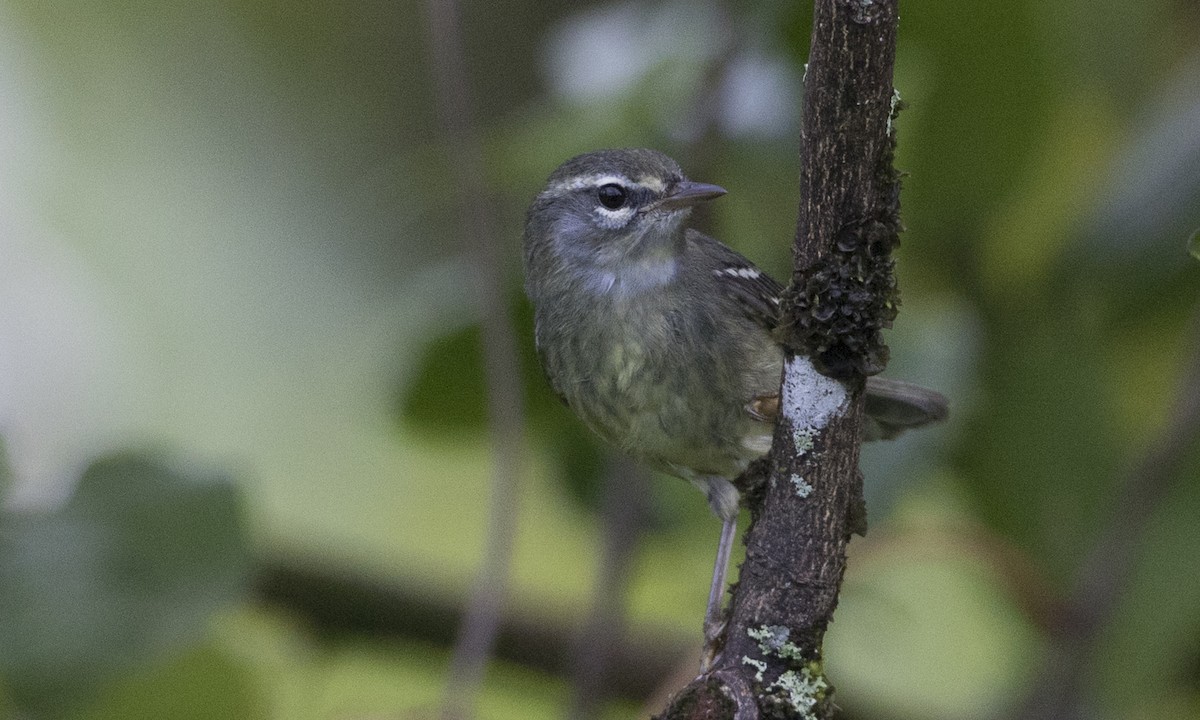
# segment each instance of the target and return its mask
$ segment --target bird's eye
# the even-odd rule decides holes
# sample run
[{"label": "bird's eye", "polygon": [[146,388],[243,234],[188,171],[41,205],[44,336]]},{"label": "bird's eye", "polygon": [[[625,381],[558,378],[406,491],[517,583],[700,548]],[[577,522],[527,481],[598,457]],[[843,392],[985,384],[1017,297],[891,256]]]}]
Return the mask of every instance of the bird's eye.
[{"label": "bird's eye", "polygon": [[627,197],[626,190],[620,185],[613,183],[609,183],[598,188],[598,198],[600,203],[606,208],[615,210],[620,208],[626,203]]}]

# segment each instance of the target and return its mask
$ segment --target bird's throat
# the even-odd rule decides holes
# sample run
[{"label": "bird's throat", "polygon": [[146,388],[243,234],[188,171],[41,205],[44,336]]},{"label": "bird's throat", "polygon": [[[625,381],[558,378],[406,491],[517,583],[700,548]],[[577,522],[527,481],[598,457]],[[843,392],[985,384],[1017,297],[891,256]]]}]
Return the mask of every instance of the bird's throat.
[{"label": "bird's throat", "polygon": [[629,259],[612,267],[603,269],[595,269],[588,279],[589,290],[596,294],[624,298],[632,297],[658,289],[674,281],[679,271],[679,260],[673,253],[648,254],[634,259]]}]

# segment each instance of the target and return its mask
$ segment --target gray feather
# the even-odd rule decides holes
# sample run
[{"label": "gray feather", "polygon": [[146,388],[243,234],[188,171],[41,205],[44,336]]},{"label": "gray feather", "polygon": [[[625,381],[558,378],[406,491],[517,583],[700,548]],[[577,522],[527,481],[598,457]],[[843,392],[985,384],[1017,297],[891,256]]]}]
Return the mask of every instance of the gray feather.
[{"label": "gray feather", "polygon": [[906,430],[920,427],[946,418],[948,414],[948,401],[942,394],[930,389],[907,382],[881,377],[867,378],[866,389],[866,412],[872,423],[865,431],[867,440],[894,438]]}]

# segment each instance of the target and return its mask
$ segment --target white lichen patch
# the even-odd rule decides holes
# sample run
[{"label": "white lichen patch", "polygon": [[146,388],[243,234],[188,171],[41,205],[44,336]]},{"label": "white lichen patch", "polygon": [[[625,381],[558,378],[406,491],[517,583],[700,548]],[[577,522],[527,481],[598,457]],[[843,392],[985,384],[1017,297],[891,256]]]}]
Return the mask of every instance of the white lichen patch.
[{"label": "white lichen patch", "polygon": [[803,718],[815,718],[814,709],[819,701],[824,699],[829,690],[829,686],[823,675],[819,673],[814,674],[807,666],[798,671],[790,670],[785,672],[767,688],[768,690],[779,689],[785,693],[793,710]]},{"label": "white lichen patch", "polygon": [[785,369],[781,402],[783,415],[789,421],[794,433],[807,434],[810,448],[812,438],[827,425],[832,416],[842,411],[847,403],[848,395],[845,388],[841,383],[818,372],[808,357],[798,356],[788,361]]},{"label": "white lichen patch", "polygon": [[742,663],[756,668],[755,680],[761,683],[764,678],[763,674],[767,668],[767,663],[764,661],[754,659],[747,656],[742,656]]},{"label": "white lichen patch", "polygon": [[761,652],[765,655],[769,655],[773,654],[776,647],[783,642],[786,642],[790,634],[790,630],[782,626],[768,626],[764,625],[757,628],[751,628],[747,629],[747,635],[752,639],[757,641]]},{"label": "white lichen patch", "polygon": [[752,639],[757,641],[760,651],[767,656],[774,656],[785,659],[803,660],[801,649],[793,643],[789,642],[790,632],[789,628],[782,626],[770,626],[764,625],[757,628],[751,628],[747,630],[747,635]]},{"label": "white lichen patch", "polygon": [[902,99],[898,89],[893,88],[893,93],[891,97],[889,113],[887,123],[887,132],[890,137],[893,131],[893,122],[896,115],[897,106],[899,105]]},{"label": "white lichen patch", "polygon": [[[789,661],[786,665],[793,669],[786,670],[773,682],[764,688],[768,691],[779,691],[798,717],[815,718],[814,710],[819,702],[827,697],[831,689],[824,677],[820,661],[803,657],[800,647],[789,641],[790,631],[787,627],[763,625],[747,630],[747,635],[758,643],[759,650],[766,656],[773,656]],[[768,663],[743,656],[742,663],[756,668],[755,680],[761,683]]]},{"label": "white lichen patch", "polygon": [[812,432],[807,430],[799,429],[793,429],[792,437],[794,446],[798,455],[803,455],[812,449],[814,445]]},{"label": "white lichen patch", "polygon": [[813,492],[814,488],[798,474],[793,474],[791,477],[791,482],[795,489],[796,495],[801,498],[807,498]]}]

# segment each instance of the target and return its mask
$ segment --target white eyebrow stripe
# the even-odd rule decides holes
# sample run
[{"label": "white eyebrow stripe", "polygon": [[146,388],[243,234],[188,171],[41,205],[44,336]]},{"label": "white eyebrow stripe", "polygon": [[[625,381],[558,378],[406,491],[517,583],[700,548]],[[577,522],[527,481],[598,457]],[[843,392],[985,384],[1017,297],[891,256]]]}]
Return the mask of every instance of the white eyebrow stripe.
[{"label": "white eyebrow stripe", "polygon": [[660,192],[665,189],[665,184],[660,178],[648,177],[635,181],[621,174],[595,174],[576,177],[561,181],[547,187],[543,194],[558,194],[588,188],[597,188],[609,184],[615,184],[628,188],[645,188],[656,192]]},{"label": "white eyebrow stripe", "polygon": [[593,175],[581,176],[558,182],[548,187],[545,192],[555,194],[587,188],[597,188],[606,184],[615,184],[626,186],[634,185],[631,180],[623,176],[610,174],[595,174]]},{"label": "white eyebrow stripe", "polygon": [[643,177],[638,184],[655,192],[663,192],[666,188],[665,182],[659,178],[651,176],[647,177]]}]

